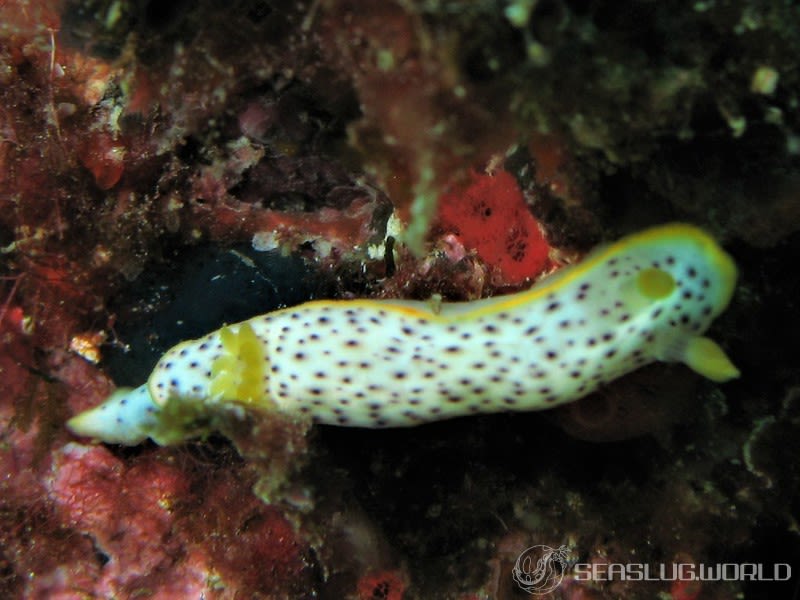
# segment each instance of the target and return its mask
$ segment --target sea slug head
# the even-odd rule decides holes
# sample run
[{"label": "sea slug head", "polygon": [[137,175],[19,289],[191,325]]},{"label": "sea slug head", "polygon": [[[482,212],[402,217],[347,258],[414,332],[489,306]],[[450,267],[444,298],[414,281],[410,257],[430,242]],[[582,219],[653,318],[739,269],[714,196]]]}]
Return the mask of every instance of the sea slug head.
[{"label": "sea slug head", "polygon": [[620,277],[619,292],[624,302],[632,307],[639,316],[639,326],[654,329],[654,356],[661,360],[683,362],[697,372],[715,381],[721,382],[737,377],[740,373],[717,344],[702,335],[717,316],[725,310],[733,296],[737,275],[737,269],[732,259],[709,234],[693,226],[682,224],[671,224],[644,231],[618,243],[619,259],[605,272],[608,278]]}]

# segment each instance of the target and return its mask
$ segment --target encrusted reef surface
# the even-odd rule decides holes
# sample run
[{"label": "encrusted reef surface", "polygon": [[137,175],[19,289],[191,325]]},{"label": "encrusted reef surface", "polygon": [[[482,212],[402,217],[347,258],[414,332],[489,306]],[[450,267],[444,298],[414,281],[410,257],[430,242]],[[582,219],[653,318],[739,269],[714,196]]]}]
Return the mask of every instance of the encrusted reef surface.
[{"label": "encrusted reef surface", "polygon": [[[503,600],[530,597],[514,580],[515,561],[532,545],[566,546],[570,567],[547,597],[574,600],[792,598],[800,585],[800,380],[797,258],[800,254],[800,8],[784,1],[494,0],[200,0],[4,0],[0,5],[0,596],[4,598],[302,598]],[[73,414],[97,404],[119,385],[140,385],[160,351],[229,322],[310,299],[368,297],[467,300],[521,290],[601,243],[667,220],[693,222],[716,236],[740,266],[739,283],[731,306],[711,330],[743,375],[729,384],[711,384],[679,366],[652,365],[557,411],[463,418],[399,431],[317,427],[289,418],[233,415],[220,426],[224,435],[172,447],[102,445],[70,435],[63,425]],[[759,563],[763,578],[792,573],[788,581],[684,581],[671,579],[672,564],[715,566]],[[664,580],[637,582],[604,564],[667,565]],[[595,565],[595,580],[585,581],[586,565]]]}]

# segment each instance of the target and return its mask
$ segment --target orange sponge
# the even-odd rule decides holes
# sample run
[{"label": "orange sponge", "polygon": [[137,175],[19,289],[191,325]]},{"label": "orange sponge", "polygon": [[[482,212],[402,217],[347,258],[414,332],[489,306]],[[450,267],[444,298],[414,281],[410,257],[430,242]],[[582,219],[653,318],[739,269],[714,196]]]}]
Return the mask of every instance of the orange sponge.
[{"label": "orange sponge", "polygon": [[458,235],[465,247],[475,249],[484,262],[498,269],[504,283],[516,284],[540,274],[550,266],[548,255],[550,249],[540,230],[538,223],[530,212],[514,177],[506,171],[500,171],[493,175],[472,173],[470,183],[464,188],[452,189],[441,196],[439,206],[439,222],[441,227]]}]

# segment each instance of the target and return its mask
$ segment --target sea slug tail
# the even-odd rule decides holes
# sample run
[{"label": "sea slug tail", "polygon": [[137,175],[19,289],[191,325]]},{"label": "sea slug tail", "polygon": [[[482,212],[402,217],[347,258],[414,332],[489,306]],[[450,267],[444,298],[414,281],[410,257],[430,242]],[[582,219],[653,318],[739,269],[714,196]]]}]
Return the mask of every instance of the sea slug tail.
[{"label": "sea slug tail", "polygon": [[150,432],[157,425],[159,408],[154,404],[145,384],[144,385],[137,388],[119,388],[104,402],[92,409],[83,412],[71,418],[67,423],[67,427],[77,435],[91,438],[105,442],[133,446],[141,443],[150,436]]}]

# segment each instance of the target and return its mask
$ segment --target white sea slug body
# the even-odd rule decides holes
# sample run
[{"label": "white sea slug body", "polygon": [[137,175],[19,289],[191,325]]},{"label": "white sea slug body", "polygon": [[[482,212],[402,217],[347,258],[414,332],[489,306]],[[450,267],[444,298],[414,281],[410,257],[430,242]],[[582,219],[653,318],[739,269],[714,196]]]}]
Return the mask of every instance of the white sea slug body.
[{"label": "white sea slug body", "polygon": [[177,345],[162,356],[148,382],[135,390],[118,391],[106,402],[73,418],[68,424],[75,433],[115,443],[137,444],[149,436],[159,443],[172,443],[203,430],[196,425],[220,406],[236,404],[293,415],[305,415],[318,423],[371,427],[409,426],[465,414],[545,409],[580,398],[608,382],[649,362],[675,360],[716,381],[726,381],[739,373],[716,343],[701,335],[726,307],[733,293],[737,273],[733,262],[708,234],[690,225],[672,224],[647,230],[595,251],[579,264],[567,267],[522,293],[470,302],[451,303],[381,300],[317,301],[267,314],[225,327],[202,338]]}]

